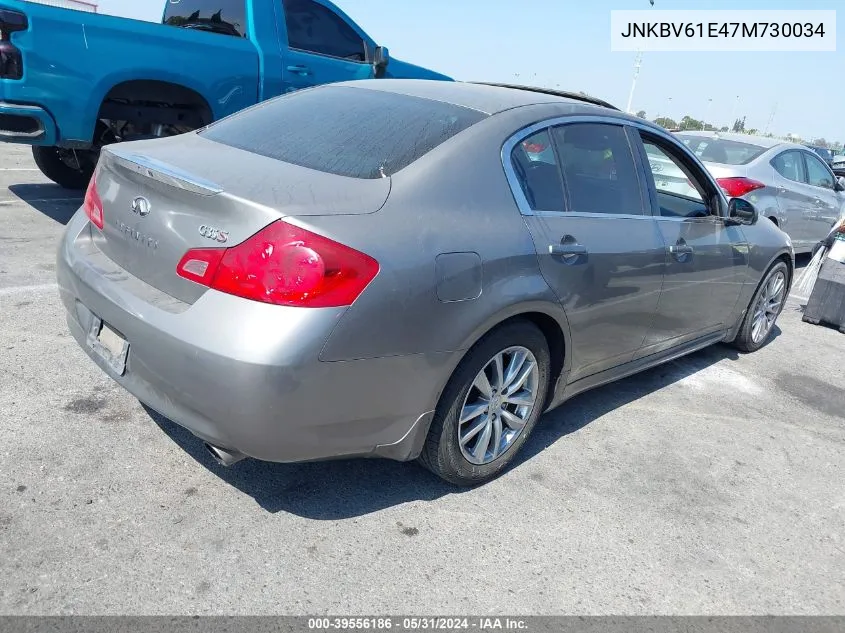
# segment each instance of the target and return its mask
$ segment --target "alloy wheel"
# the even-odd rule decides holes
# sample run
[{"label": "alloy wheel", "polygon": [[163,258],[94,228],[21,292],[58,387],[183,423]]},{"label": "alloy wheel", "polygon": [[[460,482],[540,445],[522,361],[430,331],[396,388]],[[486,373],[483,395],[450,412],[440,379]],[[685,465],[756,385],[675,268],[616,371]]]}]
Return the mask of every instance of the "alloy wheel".
[{"label": "alloy wheel", "polygon": [[760,343],[769,335],[779,314],[785,298],[786,288],[786,278],[784,272],[779,270],[767,280],[756,303],[752,322],[751,337],[754,343]]}]

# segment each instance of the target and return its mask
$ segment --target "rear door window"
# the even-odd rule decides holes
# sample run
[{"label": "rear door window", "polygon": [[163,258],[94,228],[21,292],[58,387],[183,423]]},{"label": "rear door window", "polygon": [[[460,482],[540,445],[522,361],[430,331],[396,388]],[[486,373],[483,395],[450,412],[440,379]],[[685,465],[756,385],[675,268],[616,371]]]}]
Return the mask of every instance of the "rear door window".
[{"label": "rear door window", "polygon": [[807,183],[806,173],[800,151],[787,151],[780,154],[773,159],[771,163],[775,170],[783,177],[791,181],[803,183]]},{"label": "rear door window", "polygon": [[625,130],[621,126],[610,124],[579,123],[559,126],[553,129],[553,136],[560,162],[571,211],[589,213],[639,215],[645,214],[635,162]]},{"label": "rear door window", "polygon": [[338,86],[325,86],[296,92],[266,102],[213,124],[198,134],[211,140],[270,158],[329,173],[357,178],[376,178],[387,177],[401,170],[449,139],[486,117],[484,113],[443,102],[376,90]]},{"label": "rear door window", "polygon": [[365,43],[362,37],[338,15],[326,7],[312,0],[283,0],[288,36],[289,46],[294,49],[354,61],[365,61]]},{"label": "rear door window", "polygon": [[545,129],[532,135],[516,145],[512,152],[511,161],[522,191],[530,208],[534,211],[564,211],[565,205],[563,186],[549,130]]},{"label": "rear door window", "polygon": [[245,14],[245,0],[217,0],[213,2],[206,0],[168,0],[165,6],[163,23],[167,25],[217,33],[239,37],[246,37],[247,29]]}]

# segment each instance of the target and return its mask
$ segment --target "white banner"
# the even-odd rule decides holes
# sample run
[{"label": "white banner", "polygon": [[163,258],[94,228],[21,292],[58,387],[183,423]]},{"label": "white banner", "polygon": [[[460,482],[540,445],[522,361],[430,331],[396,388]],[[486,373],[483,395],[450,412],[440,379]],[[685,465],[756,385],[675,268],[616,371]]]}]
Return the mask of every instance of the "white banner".
[{"label": "white banner", "polygon": [[836,51],[836,10],[618,10],[611,12],[611,51],[673,51],[677,52],[712,51]]}]

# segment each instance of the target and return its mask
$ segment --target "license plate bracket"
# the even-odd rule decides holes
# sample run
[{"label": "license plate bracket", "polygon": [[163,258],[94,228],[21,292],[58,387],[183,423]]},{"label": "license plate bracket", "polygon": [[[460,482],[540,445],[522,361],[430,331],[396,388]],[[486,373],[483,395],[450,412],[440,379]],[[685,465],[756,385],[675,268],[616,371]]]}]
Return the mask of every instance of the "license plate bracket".
[{"label": "license plate bracket", "polygon": [[129,348],[129,343],[126,339],[98,317],[93,315],[87,337],[88,346],[117,374],[122,376],[125,372]]}]

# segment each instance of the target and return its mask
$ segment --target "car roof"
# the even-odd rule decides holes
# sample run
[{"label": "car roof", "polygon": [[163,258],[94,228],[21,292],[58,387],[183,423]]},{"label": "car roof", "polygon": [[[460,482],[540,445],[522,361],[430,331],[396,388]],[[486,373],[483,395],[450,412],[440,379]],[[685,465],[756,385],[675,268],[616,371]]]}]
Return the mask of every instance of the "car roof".
[{"label": "car roof", "polygon": [[693,136],[703,138],[721,139],[745,143],[768,149],[778,147],[800,149],[808,149],[806,146],[774,138],[747,134],[707,131],[686,130],[676,134],[680,137]]},{"label": "car roof", "polygon": [[492,115],[514,108],[532,105],[559,104],[573,113],[604,111],[609,115],[628,117],[609,104],[598,99],[584,95],[583,100],[580,95],[536,87],[432,80],[403,79],[349,81],[334,85],[342,85],[407,95],[444,102]]}]

